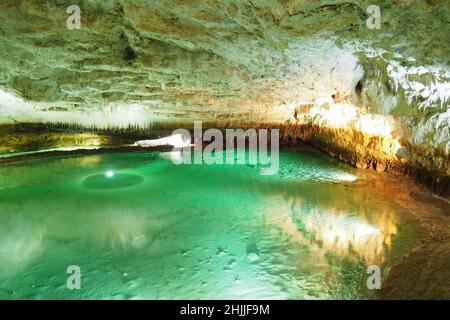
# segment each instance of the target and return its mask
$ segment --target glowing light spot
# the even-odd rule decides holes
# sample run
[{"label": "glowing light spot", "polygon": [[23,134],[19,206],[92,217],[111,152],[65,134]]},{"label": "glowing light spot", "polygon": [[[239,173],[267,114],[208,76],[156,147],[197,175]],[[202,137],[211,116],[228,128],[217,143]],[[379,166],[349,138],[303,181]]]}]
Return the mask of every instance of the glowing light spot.
[{"label": "glowing light spot", "polygon": [[107,178],[112,178],[114,176],[114,172],[110,170],[106,172],[105,175]]}]

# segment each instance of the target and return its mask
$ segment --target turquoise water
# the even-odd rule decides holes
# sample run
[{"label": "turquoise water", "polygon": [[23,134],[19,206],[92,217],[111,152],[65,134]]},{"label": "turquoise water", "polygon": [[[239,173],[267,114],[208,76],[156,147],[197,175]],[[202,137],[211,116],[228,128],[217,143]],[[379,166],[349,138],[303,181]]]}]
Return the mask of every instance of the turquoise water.
[{"label": "turquoise water", "polygon": [[[384,278],[392,265],[419,241],[421,232],[412,221],[408,211],[389,197],[389,192],[383,179],[366,175],[321,153],[309,150],[281,151],[279,173],[272,176],[261,175],[260,166],[242,165],[176,165],[169,159],[177,154],[142,153],[112,154],[42,159],[0,166],[0,298],[5,299],[292,299],[345,299],[372,298],[374,292],[366,287],[368,265],[379,265]],[[68,290],[66,283],[69,276],[66,271],[73,264],[81,269],[81,290]]]}]

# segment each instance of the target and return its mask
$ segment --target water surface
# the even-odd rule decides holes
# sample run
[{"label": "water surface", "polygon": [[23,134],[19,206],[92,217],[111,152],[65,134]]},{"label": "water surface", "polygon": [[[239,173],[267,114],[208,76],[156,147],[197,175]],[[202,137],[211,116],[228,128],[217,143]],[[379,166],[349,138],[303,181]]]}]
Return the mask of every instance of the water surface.
[{"label": "water surface", "polygon": [[[373,297],[373,291],[367,289],[367,266],[379,265],[384,278],[392,266],[421,239],[422,231],[414,222],[409,211],[390,198],[382,178],[368,176],[319,152],[301,150],[280,152],[280,171],[274,176],[262,175],[260,166],[242,165],[175,165],[169,158],[175,154],[143,153],[111,154],[43,159],[0,166],[0,298],[7,299],[257,299],[364,299]],[[81,290],[67,290],[67,267],[75,264],[81,268]]]}]

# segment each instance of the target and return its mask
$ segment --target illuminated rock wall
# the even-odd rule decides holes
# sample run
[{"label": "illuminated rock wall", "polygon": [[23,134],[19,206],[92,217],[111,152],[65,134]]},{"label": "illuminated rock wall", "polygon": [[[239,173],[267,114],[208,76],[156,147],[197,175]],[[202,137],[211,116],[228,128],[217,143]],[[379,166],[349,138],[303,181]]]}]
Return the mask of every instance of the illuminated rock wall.
[{"label": "illuminated rock wall", "polygon": [[[446,1],[376,1],[381,10],[381,29],[370,29],[367,25],[369,1],[278,1],[272,0],[238,1],[153,1],[135,0],[123,1],[75,0],[71,1],[5,0],[0,3],[0,47],[3,53],[0,63],[0,124],[40,123],[94,129],[152,130],[165,124],[182,127],[200,119],[218,127],[241,124],[247,126],[265,124],[283,126],[285,141],[307,140],[337,156],[358,166],[382,171],[404,165],[406,171],[426,170],[448,191],[450,136],[450,72],[448,61],[450,35],[448,28],[449,7]],[[81,8],[81,29],[70,30],[65,23],[69,15],[66,10],[72,4]]]}]

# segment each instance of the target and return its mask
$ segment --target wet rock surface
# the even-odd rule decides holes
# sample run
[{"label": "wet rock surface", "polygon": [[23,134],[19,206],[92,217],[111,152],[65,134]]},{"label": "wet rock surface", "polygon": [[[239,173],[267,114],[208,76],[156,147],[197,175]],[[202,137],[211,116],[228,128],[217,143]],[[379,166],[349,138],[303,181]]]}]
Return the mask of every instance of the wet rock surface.
[{"label": "wet rock surface", "polygon": [[[5,52],[0,63],[0,124],[37,123],[88,129],[127,129],[152,131],[170,122],[185,126],[197,119],[221,127],[242,122],[245,126],[267,124],[281,126],[292,125],[286,141],[302,126],[308,129],[308,141],[361,168],[372,168],[382,173],[400,165],[421,181],[433,177],[432,185],[448,179],[450,142],[448,44],[450,35],[447,28],[449,11],[446,1],[382,1],[378,3],[381,14],[380,29],[368,29],[367,20],[370,16],[365,1],[346,2],[342,1],[218,1],[67,1],[43,2],[35,0],[7,1],[0,3],[0,49]],[[3,136],[1,152],[60,145],[105,144],[109,138],[64,135],[60,138],[46,137],[37,139]],[[81,11],[81,29],[69,29],[67,7],[78,4]]]}]

